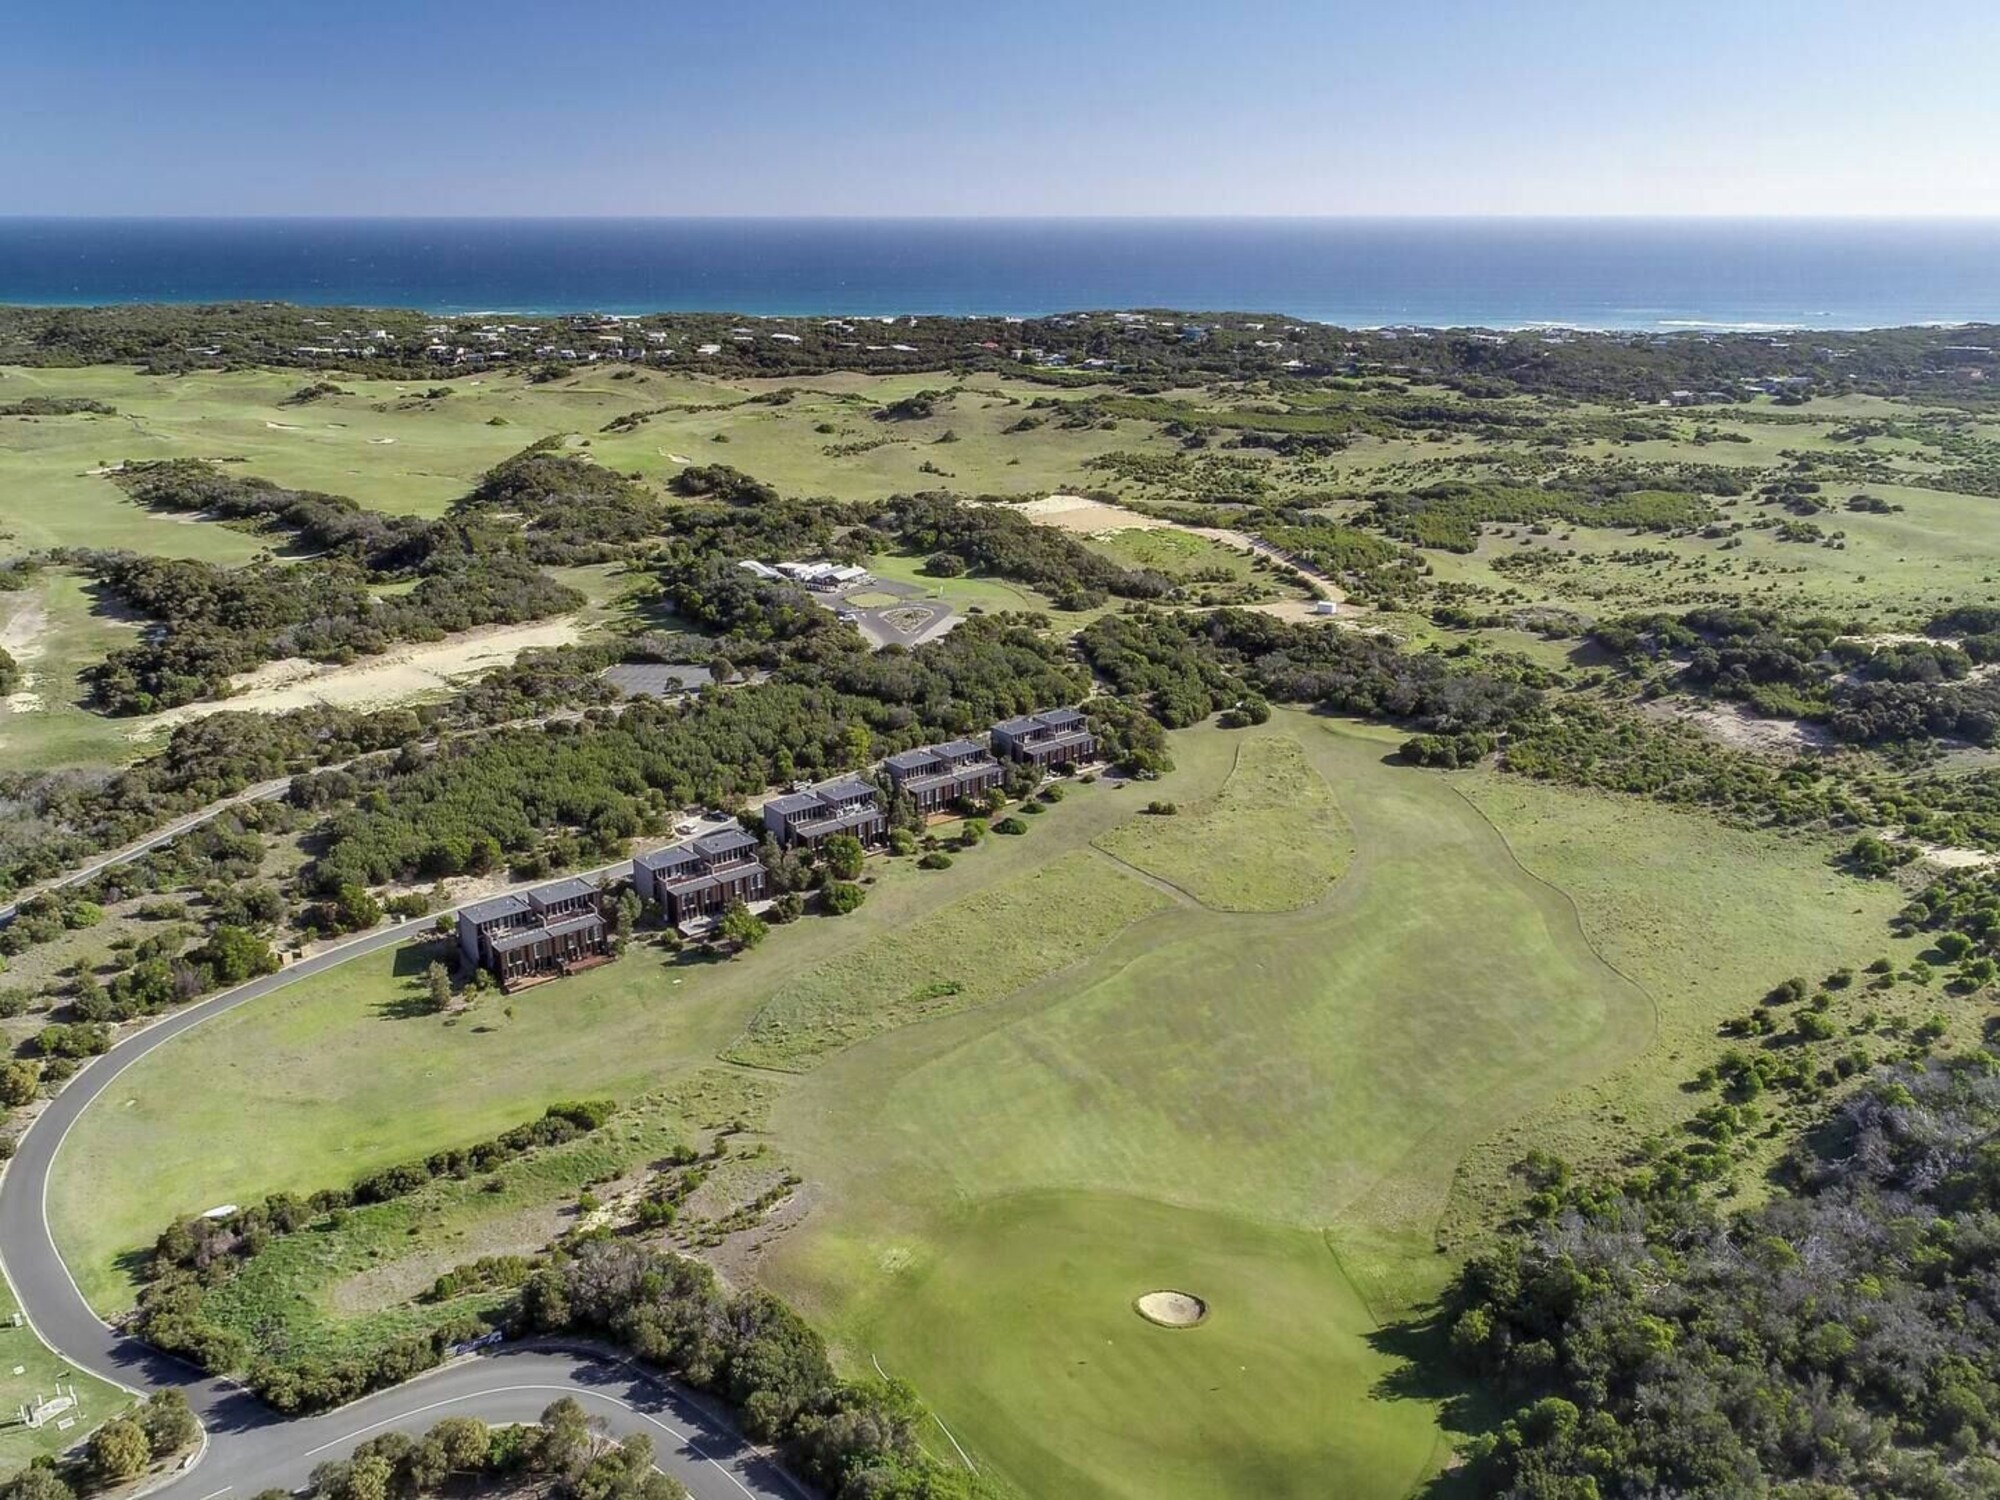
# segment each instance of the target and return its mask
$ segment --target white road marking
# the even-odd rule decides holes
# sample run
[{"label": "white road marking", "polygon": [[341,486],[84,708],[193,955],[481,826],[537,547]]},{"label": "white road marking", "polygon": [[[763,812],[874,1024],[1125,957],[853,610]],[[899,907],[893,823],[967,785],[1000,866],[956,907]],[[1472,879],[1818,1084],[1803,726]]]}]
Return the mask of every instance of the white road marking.
[{"label": "white road marking", "polygon": [[601,1401],[617,1406],[661,1430],[714,1467],[740,1491],[755,1500],[755,1493],[746,1487],[727,1466],[704,1451],[698,1443],[657,1418],[618,1398],[574,1385],[531,1383],[488,1388],[411,1409],[370,1424],[309,1450],[301,1456],[309,1458],[335,1447],[353,1444],[366,1434],[382,1428],[400,1424],[431,1411],[503,1394],[533,1391],[549,1391],[576,1398]]}]

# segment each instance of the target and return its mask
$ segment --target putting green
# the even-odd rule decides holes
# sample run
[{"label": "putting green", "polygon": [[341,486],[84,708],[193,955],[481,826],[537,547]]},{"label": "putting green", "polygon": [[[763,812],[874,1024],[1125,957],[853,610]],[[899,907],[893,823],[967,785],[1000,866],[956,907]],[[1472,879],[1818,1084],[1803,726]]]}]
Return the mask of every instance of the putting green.
[{"label": "putting green", "polygon": [[[1047,1193],[987,1200],[951,1223],[922,1262],[876,1278],[879,1289],[855,1335],[890,1373],[920,1375],[920,1392],[954,1434],[1019,1482],[1031,1494],[1314,1497],[1405,1493],[1426,1468],[1437,1435],[1428,1408],[1420,1402],[1388,1403],[1365,1415],[1369,1390],[1391,1374],[1396,1362],[1367,1343],[1373,1324],[1320,1235],[1109,1194]],[[1198,1287],[1210,1310],[1199,1328],[1154,1327],[1133,1313],[1133,1298],[1160,1285]]]}]

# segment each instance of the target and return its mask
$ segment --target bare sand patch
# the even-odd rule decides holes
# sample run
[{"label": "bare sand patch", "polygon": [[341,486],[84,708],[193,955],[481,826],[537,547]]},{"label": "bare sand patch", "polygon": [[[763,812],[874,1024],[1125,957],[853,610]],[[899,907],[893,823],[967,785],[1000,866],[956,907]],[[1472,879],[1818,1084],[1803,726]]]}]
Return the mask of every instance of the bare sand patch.
[{"label": "bare sand patch", "polygon": [[1244,606],[1248,610],[1263,613],[1286,621],[1315,624],[1335,624],[1338,616],[1314,612],[1313,601],[1301,599],[1283,599]]},{"label": "bare sand patch", "polygon": [[1684,723],[1733,748],[1768,754],[1794,755],[1803,751],[1827,748],[1832,742],[1825,728],[1793,719],[1761,719],[1741,705],[1697,705],[1663,699],[1643,705],[1642,712],[1658,721]]},{"label": "bare sand patch", "polygon": [[145,720],[134,733],[140,735],[221,710],[279,712],[317,704],[348,706],[399,701],[453,686],[461,678],[510,663],[524,651],[574,643],[582,632],[575,616],[556,620],[468,631],[433,642],[399,648],[346,665],[331,666],[297,658],[274,661],[232,679],[232,695],[224,700],[187,705]]},{"label": "bare sand patch", "polygon": [[0,626],[0,646],[23,668],[38,659],[42,653],[48,620],[45,601],[40,598],[32,598],[12,613],[4,626]]},{"label": "bare sand patch", "polygon": [[297,431],[302,430],[299,424],[295,424],[265,420],[264,425],[268,430]]},{"label": "bare sand patch", "polygon": [[1134,1309],[1147,1321],[1167,1328],[1193,1328],[1205,1320],[1209,1309],[1204,1300],[1191,1294],[1172,1290],[1159,1290],[1143,1294],[1135,1300]]},{"label": "bare sand patch", "polygon": [[1174,522],[1145,515],[1084,496],[1055,494],[1043,498],[1007,503],[1009,507],[1037,522],[1067,531],[1091,535],[1101,535],[1129,529],[1155,529],[1173,526]]}]

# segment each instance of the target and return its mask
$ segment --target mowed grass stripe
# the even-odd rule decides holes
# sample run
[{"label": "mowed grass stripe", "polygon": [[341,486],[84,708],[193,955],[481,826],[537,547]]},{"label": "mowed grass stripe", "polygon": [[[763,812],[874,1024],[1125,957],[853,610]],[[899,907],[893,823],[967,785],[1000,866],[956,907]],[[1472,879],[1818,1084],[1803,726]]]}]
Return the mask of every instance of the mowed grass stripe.
[{"label": "mowed grass stripe", "polygon": [[1354,836],[1327,782],[1308,761],[1301,743],[1289,737],[1258,737],[1241,742],[1232,771],[1217,797],[1178,815],[1139,817],[1109,831],[1096,842],[1108,854],[1180,889],[1211,909],[1236,912],[1285,911],[1311,905],[1346,868],[1354,855]]},{"label": "mowed grass stripe", "polygon": [[1048,865],[938,910],[873,944],[810,969],[780,988],[723,1055],[730,1062],[785,1071],[804,1072],[832,1053],[888,1030],[989,1003],[1070,966],[1098,951],[1124,928],[1167,907],[1170,897],[1078,850]]}]

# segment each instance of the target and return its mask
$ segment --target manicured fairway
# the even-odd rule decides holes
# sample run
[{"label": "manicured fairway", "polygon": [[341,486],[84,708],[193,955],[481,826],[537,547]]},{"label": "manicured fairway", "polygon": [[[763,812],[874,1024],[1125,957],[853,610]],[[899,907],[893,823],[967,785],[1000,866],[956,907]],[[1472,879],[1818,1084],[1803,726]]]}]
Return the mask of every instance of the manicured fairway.
[{"label": "manicured fairway", "polygon": [[[118,1260],[175,1214],[284,1187],[308,1189],[516,1123],[558,1096],[655,1090],[729,1055],[804,1072],[759,1071],[775,1092],[767,1139],[807,1181],[812,1211],[777,1241],[760,1274],[823,1326],[850,1367],[909,1377],[971,1454],[1026,1495],[1404,1495],[1441,1459],[1433,1408],[1401,1389],[1375,1330],[1435,1291],[1452,1266],[1437,1238],[1545,1118],[1570,1136],[1602,1110],[1666,1108],[1677,1049],[1712,1041],[1716,998],[1773,966],[1865,961],[1891,896],[1847,895],[1817,846],[1701,827],[1610,799],[1394,765],[1395,736],[1284,710],[1259,729],[1176,734],[1177,770],[1153,786],[1076,786],[1018,837],[994,837],[943,872],[878,860],[860,912],[783,927],[741,962],[671,965],[650,948],[452,1025],[400,1014],[422,959],[371,958],[256,1003],[149,1056],[81,1121],[59,1164],[51,1200],[59,1242],[100,1308],[125,1306],[132,1291]],[[1211,1299],[1212,1318],[1195,1331],[1159,1330],[1130,1312],[1132,1298],[1165,1285]],[[1197,857],[1203,839],[1221,864],[1251,862],[1271,843],[1277,885],[1246,891]],[[1744,891],[1796,933],[1774,941]],[[1182,817],[1148,817],[1147,799],[1176,801]],[[1703,943],[1663,955],[1693,925]],[[1594,937],[1640,982],[1605,963]]]},{"label": "manicured fairway", "polygon": [[1243,740],[1227,781],[1215,797],[1167,816],[1149,816],[1129,821],[1100,839],[1100,847],[1122,861],[1170,883],[1210,908],[1229,911],[1281,911],[1311,904],[1353,857],[1353,835],[1325,779],[1313,768],[1298,742],[1288,737],[1253,737]]},{"label": "manicured fairway", "polygon": [[[865,1335],[866,1346],[892,1374],[921,1374],[921,1393],[958,1439],[1036,1496],[1308,1497],[1402,1495],[1414,1487],[1430,1463],[1437,1434],[1425,1403],[1382,1403],[1371,1392],[1397,1365],[1367,1343],[1372,1321],[1319,1234],[1111,1194],[1041,1193],[983,1200],[944,1227],[924,1258],[893,1278]],[[1188,1290],[1208,1301],[1209,1318],[1193,1330],[1155,1328],[1132,1311],[1134,1297],[1159,1287]]]}]

